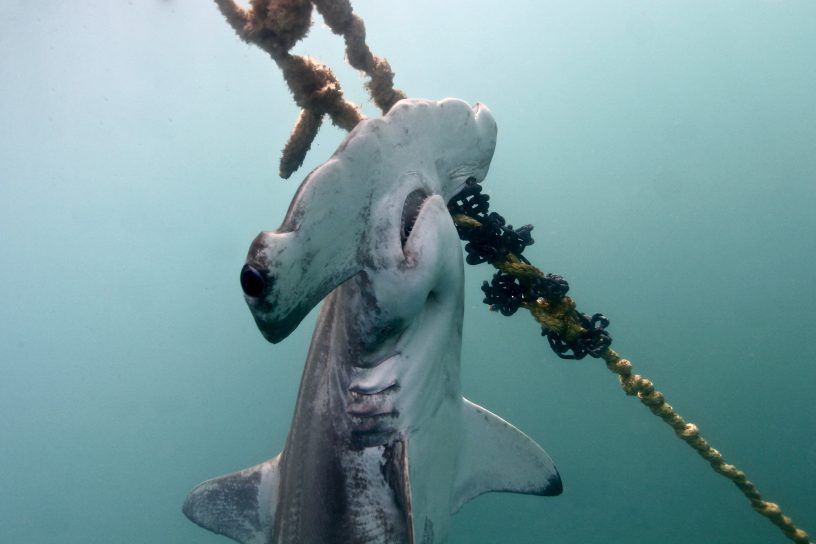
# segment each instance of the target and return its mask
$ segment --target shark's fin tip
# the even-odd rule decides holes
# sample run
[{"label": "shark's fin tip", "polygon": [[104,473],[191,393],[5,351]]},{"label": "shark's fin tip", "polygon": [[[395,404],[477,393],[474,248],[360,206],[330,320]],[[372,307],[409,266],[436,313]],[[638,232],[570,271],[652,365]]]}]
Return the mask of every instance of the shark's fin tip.
[{"label": "shark's fin tip", "polygon": [[563,482],[554,464],[547,453],[533,440],[511,424],[482,407],[463,398],[464,442],[459,472],[456,481],[452,511],[457,511],[468,501],[483,493],[499,491],[545,496],[555,496],[563,493]]},{"label": "shark's fin tip", "polygon": [[223,535],[244,544],[260,544],[266,542],[266,535],[274,523],[274,515],[277,491],[279,456],[250,468],[206,481],[195,487],[188,495],[183,505],[182,510],[186,517],[195,523],[215,533]]}]

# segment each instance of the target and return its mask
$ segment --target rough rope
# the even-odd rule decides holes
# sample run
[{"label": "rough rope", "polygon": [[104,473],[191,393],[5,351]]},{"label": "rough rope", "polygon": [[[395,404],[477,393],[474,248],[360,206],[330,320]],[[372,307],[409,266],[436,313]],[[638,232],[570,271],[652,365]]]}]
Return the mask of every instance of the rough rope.
[{"label": "rough rope", "polygon": [[287,178],[300,167],[321,125],[323,116],[328,115],[336,126],[350,132],[364,117],[357,106],[345,99],[339,82],[330,69],[314,59],[290,54],[290,50],[310,29],[313,4],[333,32],[344,37],[347,58],[351,66],[366,73],[369,78],[366,86],[373,101],[385,113],[399,100],[406,97],[403,92],[393,87],[393,72],[386,60],[373,54],[365,42],[365,27],[363,21],[353,13],[349,0],[251,0],[249,8],[243,8],[233,0],[214,0],[221,12],[241,39],[266,51],[280,68],[296,103],[302,110],[282,154],[279,170],[280,177]]},{"label": "rough rope", "polygon": [[[756,486],[748,480],[744,472],[727,463],[720,452],[712,447],[700,434],[697,426],[684,420],[665,400],[663,394],[656,390],[652,382],[640,375],[632,373],[632,364],[608,347],[600,355],[609,370],[618,375],[621,386],[627,395],[635,396],[655,415],[659,417],[674,430],[675,434],[706,460],[715,471],[733,482],[749,501],[753,509],[779,527],[788,539],[799,544],[812,544],[807,533],[795,526],[791,518],[785,515],[776,503],[763,500]],[[554,331],[570,342],[586,332],[574,302],[570,297],[564,296],[558,301],[549,301],[543,297],[531,302],[524,302],[519,306],[528,310],[545,331]],[[497,260],[489,262],[497,269],[520,278],[545,277],[539,269],[522,261],[512,253],[507,253]],[[481,222],[474,218],[463,214],[455,214],[452,219],[459,228],[471,229],[481,227]]]}]

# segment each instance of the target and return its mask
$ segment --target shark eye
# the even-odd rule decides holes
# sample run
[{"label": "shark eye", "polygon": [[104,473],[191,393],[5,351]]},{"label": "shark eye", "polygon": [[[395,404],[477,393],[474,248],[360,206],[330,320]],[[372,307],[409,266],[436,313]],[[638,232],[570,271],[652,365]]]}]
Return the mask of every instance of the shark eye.
[{"label": "shark eye", "polygon": [[403,249],[413,229],[423,203],[429,196],[423,189],[418,189],[411,192],[407,197],[403,208],[401,220],[400,239]]},{"label": "shark eye", "polygon": [[243,291],[248,297],[255,298],[259,297],[263,294],[265,287],[265,282],[262,274],[257,270],[248,264],[245,264],[241,270],[240,281]]}]

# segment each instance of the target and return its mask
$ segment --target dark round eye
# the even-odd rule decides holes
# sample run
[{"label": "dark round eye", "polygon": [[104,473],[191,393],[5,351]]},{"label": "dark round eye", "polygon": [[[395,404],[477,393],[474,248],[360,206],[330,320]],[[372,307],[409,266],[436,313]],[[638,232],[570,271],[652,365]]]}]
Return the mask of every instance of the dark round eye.
[{"label": "dark round eye", "polygon": [[263,294],[265,286],[265,282],[264,278],[260,272],[246,263],[241,270],[240,280],[243,291],[248,297],[257,298]]},{"label": "dark round eye", "polygon": [[408,194],[403,208],[401,220],[400,239],[403,249],[413,229],[423,203],[428,198],[428,194],[423,189],[418,189]]}]

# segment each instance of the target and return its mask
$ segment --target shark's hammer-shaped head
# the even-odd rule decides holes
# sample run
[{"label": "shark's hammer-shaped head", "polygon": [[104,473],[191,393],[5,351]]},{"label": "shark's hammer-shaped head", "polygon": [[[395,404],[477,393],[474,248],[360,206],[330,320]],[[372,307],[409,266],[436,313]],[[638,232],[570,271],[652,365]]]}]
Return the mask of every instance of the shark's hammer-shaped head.
[{"label": "shark's hammer-shaped head", "polygon": [[[404,100],[395,105],[386,116],[361,122],[349,135],[329,161],[314,170],[301,184],[279,229],[260,233],[252,244],[240,278],[246,299],[260,331],[274,344],[287,337],[314,306],[336,287],[361,272],[373,277],[385,273],[399,274],[408,292],[423,289],[430,293],[443,268],[461,258],[457,242],[454,248],[449,241],[457,238],[445,204],[471,179],[481,183],[486,174],[496,143],[496,124],[487,108],[478,104],[472,108],[460,100],[448,99],[442,101]],[[405,301],[407,312],[412,305]]]},{"label": "shark's hammer-shaped head", "polygon": [[303,180],[279,230],[260,233],[251,245],[241,279],[247,302],[264,337],[279,343],[295,329],[307,313],[325,297],[306,359],[291,426],[282,454],[258,466],[203,483],[189,495],[183,511],[198,524],[242,542],[336,543],[340,542],[445,543],[452,513],[472,498],[489,491],[509,491],[542,495],[561,493],[560,477],[546,453],[532,440],[507,422],[461,397],[460,375],[464,269],[460,241],[446,204],[468,182],[484,180],[496,143],[496,124],[487,108],[449,99],[438,102],[403,99],[384,117],[361,122],[349,135],[332,157]]}]

